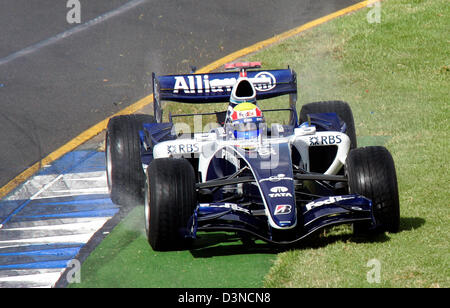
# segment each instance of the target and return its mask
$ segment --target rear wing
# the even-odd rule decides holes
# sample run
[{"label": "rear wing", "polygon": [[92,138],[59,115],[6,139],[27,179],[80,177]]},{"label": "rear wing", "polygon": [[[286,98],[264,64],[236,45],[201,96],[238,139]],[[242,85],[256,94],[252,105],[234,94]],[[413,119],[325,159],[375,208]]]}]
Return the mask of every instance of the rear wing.
[{"label": "rear wing", "polygon": [[[231,91],[239,76],[239,72],[220,72],[218,73],[171,75],[156,76],[154,72],[152,77],[154,100],[154,114],[155,118],[158,123],[162,122],[162,115],[161,102],[165,100],[186,103],[202,104],[203,103],[220,103],[229,102]],[[256,90],[256,99],[260,100],[288,94],[290,95],[290,107],[295,109],[297,97],[297,88],[296,73],[290,69],[283,69],[279,70],[265,70],[247,71],[247,76],[254,86]]]}]

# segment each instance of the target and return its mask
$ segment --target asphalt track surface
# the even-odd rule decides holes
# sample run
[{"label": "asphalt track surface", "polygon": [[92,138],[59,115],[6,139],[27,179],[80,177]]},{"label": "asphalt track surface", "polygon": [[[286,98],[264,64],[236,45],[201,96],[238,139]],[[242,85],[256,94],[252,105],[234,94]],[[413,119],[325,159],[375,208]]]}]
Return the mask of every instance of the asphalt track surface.
[{"label": "asphalt track surface", "polygon": [[0,188],[27,168],[93,125],[151,93],[150,78],[152,71],[160,74],[189,72],[191,66],[201,67],[230,53],[355,3],[349,0],[283,0],[277,1],[255,0],[244,1],[230,0],[225,1],[163,0],[81,0],[81,24],[69,24],[65,18],[70,9],[66,7],[67,1],[45,0],[1,0],[0,8]]}]

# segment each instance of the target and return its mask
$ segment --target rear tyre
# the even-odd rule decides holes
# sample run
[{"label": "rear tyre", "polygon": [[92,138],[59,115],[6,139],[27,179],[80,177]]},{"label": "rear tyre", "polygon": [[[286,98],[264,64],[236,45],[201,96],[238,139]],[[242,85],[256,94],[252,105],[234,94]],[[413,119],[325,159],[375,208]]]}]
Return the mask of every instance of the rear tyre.
[{"label": "rear tyre", "polygon": [[185,248],[189,242],[185,236],[188,232],[187,228],[189,219],[193,215],[197,202],[195,186],[195,173],[191,164],[186,159],[164,158],[153,160],[147,169],[147,179],[145,189],[145,222],[147,237],[150,244],[155,251],[178,250]]},{"label": "rear tyre", "polygon": [[154,123],[153,116],[141,114],[135,114],[133,115],[124,115],[111,118],[108,124],[106,136],[105,151],[107,170],[107,179],[108,187],[111,199],[115,204],[126,206],[133,206],[143,204],[144,196],[143,192],[145,181],[145,175],[142,167],[139,131],[143,129],[143,123]]},{"label": "rear tyre", "polygon": [[346,133],[350,139],[351,143],[350,149],[355,149],[357,146],[356,131],[352,111],[348,103],[341,101],[321,101],[319,102],[314,102],[303,105],[300,111],[300,122],[302,123],[307,121],[307,115],[317,113],[336,113],[342,121],[346,122],[347,128]]},{"label": "rear tyre", "polygon": [[346,163],[346,172],[348,177],[349,193],[362,195],[372,200],[373,210],[376,226],[373,230],[371,223],[354,223],[354,234],[369,233],[378,233],[386,231],[394,233],[399,231],[400,217],[398,190],[396,174],[393,158],[386,148],[379,146],[372,146],[355,149],[349,152]]}]

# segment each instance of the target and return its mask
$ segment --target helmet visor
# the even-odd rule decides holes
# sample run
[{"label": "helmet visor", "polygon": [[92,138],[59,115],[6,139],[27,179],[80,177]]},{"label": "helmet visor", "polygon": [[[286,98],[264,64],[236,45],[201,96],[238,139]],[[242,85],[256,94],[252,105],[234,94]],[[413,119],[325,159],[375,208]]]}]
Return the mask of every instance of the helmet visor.
[{"label": "helmet visor", "polygon": [[248,123],[235,123],[232,125],[235,138],[238,139],[252,139],[257,138],[260,134],[260,123],[250,122]]}]

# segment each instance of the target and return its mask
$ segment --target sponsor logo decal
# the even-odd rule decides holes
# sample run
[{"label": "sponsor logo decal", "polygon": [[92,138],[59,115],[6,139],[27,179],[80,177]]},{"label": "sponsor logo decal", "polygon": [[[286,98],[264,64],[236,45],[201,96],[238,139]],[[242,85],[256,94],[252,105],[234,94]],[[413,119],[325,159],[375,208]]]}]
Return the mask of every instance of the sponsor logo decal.
[{"label": "sponsor logo decal", "polygon": [[291,209],[292,207],[293,206],[285,204],[287,205],[277,205],[274,212],[274,215],[282,215],[291,213]]},{"label": "sponsor logo decal", "polygon": [[261,92],[272,90],[276,85],[276,79],[274,75],[268,72],[261,72],[257,74],[256,74],[254,78],[256,80],[265,80],[269,81],[264,83],[258,84],[260,83],[254,83],[255,89],[258,91],[263,91]]},{"label": "sponsor logo decal", "polygon": [[183,154],[190,153],[199,152],[200,150],[199,144],[195,143],[193,144],[177,144],[169,145],[167,146],[167,150],[168,154]]},{"label": "sponsor logo decal", "polygon": [[[253,105],[253,107],[252,109],[244,110],[238,110],[236,106],[236,109],[235,107],[231,115],[231,119],[234,121],[244,119],[255,117],[260,117],[263,115],[262,114],[261,110],[257,107]],[[238,107],[241,105],[245,104],[246,103],[241,103]],[[251,122],[249,121],[243,121],[246,122]]]},{"label": "sponsor logo decal", "polygon": [[287,192],[288,190],[288,188],[283,186],[275,186],[277,187],[273,187],[269,190],[272,192],[276,192],[280,193],[283,192]]},{"label": "sponsor logo decal", "polygon": [[266,182],[264,181],[277,182],[283,180],[294,180],[290,177],[286,177],[286,175],[284,174],[277,174],[279,175],[272,176],[268,178],[262,179],[258,182]]},{"label": "sponsor logo decal", "polygon": [[[199,74],[200,75],[178,76],[173,77],[175,80],[172,92],[176,94],[182,91],[186,94],[227,92],[231,92],[232,88],[238,79],[234,78],[214,79],[210,80],[207,74],[203,75]],[[276,87],[276,80],[274,75],[268,72],[260,72],[253,77],[248,79],[254,84],[256,91],[268,91]]]},{"label": "sponsor logo decal", "polygon": [[275,186],[277,187],[273,187],[269,190],[272,192],[268,194],[270,198],[287,197],[292,197],[292,194],[288,192],[289,190],[287,187],[283,186]]},{"label": "sponsor logo decal", "polygon": [[332,145],[339,144],[343,141],[342,140],[340,135],[329,135],[325,136],[313,136],[309,137],[309,142],[310,142],[309,146],[324,145]]},{"label": "sponsor logo decal", "polygon": [[356,198],[352,196],[348,197],[338,196],[333,196],[324,200],[318,201],[314,201],[307,204],[306,205],[306,209],[309,210],[325,205],[330,204],[332,204],[340,201],[354,199]]},{"label": "sponsor logo decal", "polygon": [[232,209],[230,210],[236,211],[245,212],[243,213],[251,214],[250,210],[249,210],[238,205],[233,203],[226,203],[222,204],[201,204],[202,207],[221,208]]}]

